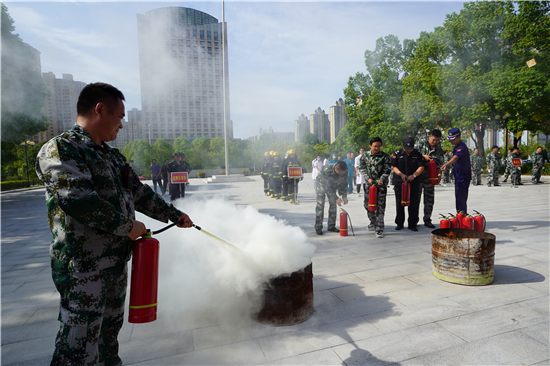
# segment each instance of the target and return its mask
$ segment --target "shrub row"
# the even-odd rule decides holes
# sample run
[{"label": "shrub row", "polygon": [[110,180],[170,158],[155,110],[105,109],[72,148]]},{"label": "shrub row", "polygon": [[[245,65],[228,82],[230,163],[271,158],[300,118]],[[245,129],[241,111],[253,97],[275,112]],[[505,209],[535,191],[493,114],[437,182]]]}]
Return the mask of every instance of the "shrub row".
[{"label": "shrub row", "polygon": [[17,189],[22,188],[26,188],[27,186],[27,180],[19,180],[15,181],[4,181],[0,183],[1,191],[5,191]]}]

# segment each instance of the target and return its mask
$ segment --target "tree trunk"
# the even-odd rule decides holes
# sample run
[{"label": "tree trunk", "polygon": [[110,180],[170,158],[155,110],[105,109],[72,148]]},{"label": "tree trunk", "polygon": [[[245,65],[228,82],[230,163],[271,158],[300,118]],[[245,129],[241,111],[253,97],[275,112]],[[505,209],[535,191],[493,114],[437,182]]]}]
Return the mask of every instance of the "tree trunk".
[{"label": "tree trunk", "polygon": [[476,129],[474,129],[474,140],[476,147],[479,151],[479,154],[482,159],[482,165],[484,166],[486,165],[484,149],[484,144],[485,128],[483,127],[482,126],[480,130]]}]

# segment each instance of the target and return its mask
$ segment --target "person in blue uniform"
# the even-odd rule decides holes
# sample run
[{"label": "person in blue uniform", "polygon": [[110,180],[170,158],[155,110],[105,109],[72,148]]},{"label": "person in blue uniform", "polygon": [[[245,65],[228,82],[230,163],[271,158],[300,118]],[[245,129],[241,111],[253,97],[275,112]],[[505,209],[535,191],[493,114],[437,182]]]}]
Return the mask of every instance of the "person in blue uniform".
[{"label": "person in blue uniform", "polygon": [[471,172],[470,153],[465,143],[461,139],[461,135],[459,127],[448,130],[448,140],[454,145],[453,156],[450,161],[442,165],[441,169],[444,170],[451,165],[453,165],[453,173],[455,181],[455,203],[457,212],[461,211],[465,213],[467,212],[467,207],[468,191],[471,179]]}]

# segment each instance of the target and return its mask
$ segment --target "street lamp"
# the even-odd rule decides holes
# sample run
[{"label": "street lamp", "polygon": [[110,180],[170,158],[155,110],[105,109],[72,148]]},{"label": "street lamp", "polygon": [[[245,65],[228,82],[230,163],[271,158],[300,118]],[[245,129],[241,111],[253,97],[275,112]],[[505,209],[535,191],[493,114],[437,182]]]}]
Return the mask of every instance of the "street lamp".
[{"label": "street lamp", "polygon": [[26,141],[20,144],[23,145],[24,145],[25,149],[26,165],[27,183],[27,187],[30,187],[29,173],[28,166],[28,162],[27,145],[35,146],[34,145],[36,144],[32,141],[24,140]]}]

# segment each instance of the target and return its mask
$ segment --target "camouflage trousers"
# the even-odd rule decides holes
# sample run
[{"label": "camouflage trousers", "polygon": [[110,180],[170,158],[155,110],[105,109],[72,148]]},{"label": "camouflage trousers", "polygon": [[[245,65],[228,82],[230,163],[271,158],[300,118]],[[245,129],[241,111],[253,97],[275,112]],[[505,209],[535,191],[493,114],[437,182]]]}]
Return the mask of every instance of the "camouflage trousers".
[{"label": "camouflage trousers", "polygon": [[474,169],[472,172],[472,184],[475,185],[480,185],[482,184],[481,173],[481,169]]},{"label": "camouflage trousers", "polygon": [[512,184],[517,185],[521,182],[521,175],[520,170],[516,167],[511,167],[510,170],[511,176],[511,180]]},{"label": "camouflage trousers", "polygon": [[318,189],[317,193],[316,202],[316,210],[315,212],[316,216],[315,221],[315,229],[320,231],[323,227],[323,222],[325,202],[325,196],[327,196],[329,202],[328,221],[327,223],[328,229],[335,228],[337,210],[336,201],[336,197],[332,198],[327,194]]},{"label": "camouflage trousers", "polygon": [[52,277],[55,285],[60,294],[60,310],[58,320],[62,323],[56,338],[55,349],[51,365],[115,365],[121,362],[118,356],[119,347],[118,334],[123,324],[124,308],[127,284],[127,266],[120,266],[87,273],[52,271]]},{"label": "camouflage trousers", "polygon": [[365,189],[364,203],[364,207],[367,211],[367,216],[371,225],[373,225],[376,232],[384,232],[384,219],[386,204],[387,188],[384,184],[383,186],[377,186],[378,190],[377,195],[377,206],[376,211],[369,211],[369,189]]},{"label": "camouflage trousers", "polygon": [[492,185],[499,184],[498,179],[499,181],[499,169],[495,167],[491,167],[488,173],[488,179],[487,184],[489,185],[494,184]]},{"label": "camouflage trousers", "polygon": [[424,214],[423,219],[424,223],[431,223],[431,218],[434,204],[435,200],[435,186],[430,183],[426,181],[420,183],[418,192],[419,196],[418,202],[421,203],[422,193],[423,191],[424,195],[423,200],[424,210]]},{"label": "camouflage trousers", "polygon": [[510,167],[507,163],[506,165],[504,175],[504,180],[507,180],[510,174]]},{"label": "camouflage trousers", "polygon": [[540,181],[542,170],[542,166],[538,168],[534,168],[533,166],[532,173],[532,181],[533,183],[537,183]]},{"label": "camouflage trousers", "polygon": [[450,183],[450,175],[451,171],[450,167],[442,171],[442,183]]}]

